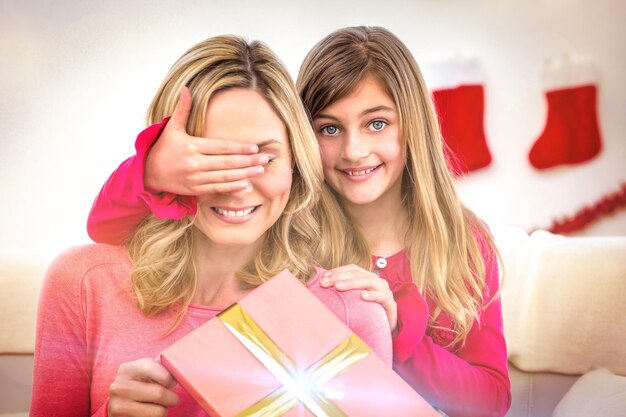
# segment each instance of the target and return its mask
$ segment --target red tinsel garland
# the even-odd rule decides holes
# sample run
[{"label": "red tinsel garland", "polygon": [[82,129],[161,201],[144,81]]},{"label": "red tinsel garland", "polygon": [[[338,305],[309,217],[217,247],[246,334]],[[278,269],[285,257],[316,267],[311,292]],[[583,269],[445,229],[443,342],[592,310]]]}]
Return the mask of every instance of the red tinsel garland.
[{"label": "red tinsel garland", "polygon": [[618,191],[606,195],[590,206],[585,206],[572,216],[554,220],[551,225],[547,230],[556,234],[564,234],[573,232],[582,229],[599,218],[606,216],[615,211],[621,207],[626,206],[626,183],[622,183]]}]

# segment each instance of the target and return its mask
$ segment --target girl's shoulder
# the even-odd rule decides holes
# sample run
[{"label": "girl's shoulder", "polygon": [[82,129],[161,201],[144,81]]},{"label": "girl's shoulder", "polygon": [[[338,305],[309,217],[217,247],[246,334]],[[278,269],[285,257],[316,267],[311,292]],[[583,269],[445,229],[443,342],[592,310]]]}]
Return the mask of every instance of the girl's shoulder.
[{"label": "girl's shoulder", "polygon": [[489,227],[484,221],[479,220],[479,224],[473,225],[472,230],[484,263],[485,273],[485,285],[486,283],[485,294],[486,300],[489,300],[497,294],[501,283],[500,280],[500,273],[498,253],[493,236]]},{"label": "girl's shoulder", "polygon": [[492,233],[487,223],[477,217],[476,220],[471,226],[473,237],[477,244],[483,258],[486,266],[497,259],[496,248]]}]

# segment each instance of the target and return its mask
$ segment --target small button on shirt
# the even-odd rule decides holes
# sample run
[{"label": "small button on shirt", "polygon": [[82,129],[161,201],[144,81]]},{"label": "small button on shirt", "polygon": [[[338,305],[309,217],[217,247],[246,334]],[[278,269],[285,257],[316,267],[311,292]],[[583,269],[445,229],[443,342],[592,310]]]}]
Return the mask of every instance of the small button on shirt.
[{"label": "small button on shirt", "polygon": [[387,265],[387,260],[383,257],[379,257],[376,261],[376,266],[380,269],[382,269],[386,267]]}]

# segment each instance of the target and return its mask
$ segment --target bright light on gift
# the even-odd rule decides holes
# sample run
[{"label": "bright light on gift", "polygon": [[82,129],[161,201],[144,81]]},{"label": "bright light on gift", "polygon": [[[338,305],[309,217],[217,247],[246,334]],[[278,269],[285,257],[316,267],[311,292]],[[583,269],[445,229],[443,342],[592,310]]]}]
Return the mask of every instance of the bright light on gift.
[{"label": "bright light on gift", "polygon": [[303,404],[317,417],[330,417],[320,406],[318,402],[313,397],[319,397],[320,388],[307,375],[297,374],[293,377],[265,350],[243,335],[228,323],[224,323],[234,336],[259,360],[293,397]]},{"label": "bright light on gift", "polygon": [[248,313],[240,305],[234,304],[218,316],[227,329],[260,361],[281,384],[280,388],[242,412],[239,417],[275,416],[282,414],[299,403],[304,404],[315,417],[348,417],[323,391],[323,386],[332,379],[369,354],[372,350],[357,337],[352,335],[338,345],[324,357],[304,371],[271,339]]},{"label": "bright light on gift", "polygon": [[330,400],[342,400],[346,397],[344,391],[330,388],[322,388],[321,390],[323,394],[323,397]]}]

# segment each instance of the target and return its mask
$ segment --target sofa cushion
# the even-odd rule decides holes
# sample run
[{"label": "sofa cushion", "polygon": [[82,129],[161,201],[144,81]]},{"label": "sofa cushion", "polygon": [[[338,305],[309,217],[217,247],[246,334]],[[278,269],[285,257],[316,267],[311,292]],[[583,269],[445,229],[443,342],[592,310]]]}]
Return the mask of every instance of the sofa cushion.
[{"label": "sofa cushion", "polygon": [[41,285],[46,268],[51,258],[43,255],[23,254],[0,254],[0,323],[0,354],[7,353],[34,353],[34,348],[37,302]]},{"label": "sofa cushion", "polygon": [[[626,316],[623,309],[626,304],[626,237],[565,237],[538,230],[525,240],[517,237],[516,251],[503,250],[507,272],[504,282],[502,300],[509,359],[514,365],[525,371],[552,372],[579,375],[597,367],[606,367],[618,374],[626,375],[626,331]],[[501,242],[496,234],[496,242]]]},{"label": "sofa cushion", "polygon": [[591,416],[614,417],[622,417],[625,415],[626,395],[626,377],[612,374],[608,369],[603,368],[591,371],[580,377],[559,403],[553,413],[553,417],[587,417]]}]

